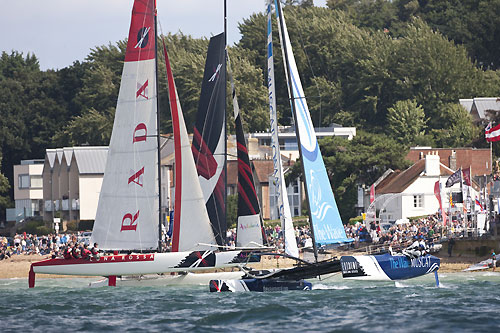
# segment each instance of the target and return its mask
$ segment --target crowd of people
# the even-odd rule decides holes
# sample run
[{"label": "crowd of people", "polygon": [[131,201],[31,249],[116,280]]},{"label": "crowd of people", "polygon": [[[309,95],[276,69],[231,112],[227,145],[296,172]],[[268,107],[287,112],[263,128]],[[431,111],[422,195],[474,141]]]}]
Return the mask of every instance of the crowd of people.
[{"label": "crowd of people", "polygon": [[366,225],[359,223],[355,225],[349,225],[345,227],[347,237],[354,239],[353,246],[358,247],[364,243],[369,243],[377,245],[387,245],[397,250],[405,248],[416,240],[425,240],[427,244],[431,244],[439,239],[444,231],[442,225],[434,214],[426,217],[411,221],[400,223],[382,225],[373,222]]},{"label": "crowd of people", "polygon": [[[265,235],[265,244],[267,241],[267,246],[276,248],[279,250],[284,250],[283,233],[282,229],[280,225],[275,226],[269,226],[265,227],[264,231]],[[309,227],[301,226],[303,227],[295,227],[295,235],[298,248],[312,247],[312,240]],[[228,229],[226,238],[227,244],[231,247],[235,247],[237,234],[236,228]]]},{"label": "crowd of people", "polygon": [[80,233],[74,233],[52,234],[39,236],[35,234],[21,233],[23,234],[17,234],[13,237],[0,237],[0,260],[7,259],[15,255],[50,255],[54,258],[89,258],[93,255],[98,257],[98,248],[96,243],[91,249],[88,249],[89,245]]},{"label": "crowd of people", "polygon": [[[438,241],[440,236],[448,230],[444,230],[436,216],[431,215],[414,221],[391,224],[368,223],[364,224],[359,222],[353,225],[349,224],[345,226],[346,236],[354,240],[350,246],[356,248],[366,245],[376,245],[389,247],[396,251],[400,251],[418,243],[424,243],[431,246],[433,242]],[[83,239],[81,233],[71,234],[53,234],[41,236],[23,233],[17,234],[12,238],[0,237],[0,260],[9,258],[13,255],[28,255],[33,254],[50,255],[54,258],[96,258],[100,255],[97,243],[91,247],[87,240]],[[284,250],[283,232],[279,224],[275,226],[267,226],[264,231],[268,246],[274,247],[279,250]],[[298,249],[312,247],[311,231],[308,226],[294,227]],[[235,247],[237,233],[235,228],[227,230],[227,244],[231,247]],[[169,243],[168,236],[164,242],[164,249],[169,250]]]}]

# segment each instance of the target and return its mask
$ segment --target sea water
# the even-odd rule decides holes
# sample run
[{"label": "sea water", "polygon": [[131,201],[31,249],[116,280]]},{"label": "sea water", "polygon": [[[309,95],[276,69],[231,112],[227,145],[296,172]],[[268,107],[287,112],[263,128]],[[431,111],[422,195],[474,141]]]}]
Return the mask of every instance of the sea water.
[{"label": "sea water", "polygon": [[14,279],[0,280],[0,332],[23,332],[36,331],[43,332],[74,331],[105,332],[140,331],[230,332],[315,332],[319,331],[368,332],[400,331],[405,332],[500,332],[500,273],[481,272],[477,273],[440,273],[440,287],[436,288],[434,276],[430,275],[401,282],[368,282],[344,280],[339,275],[320,281],[313,281],[313,291],[299,291],[256,293],[210,293],[208,286],[103,287],[99,288],[88,288],[88,283],[97,279],[70,278],[66,279],[37,279],[35,289],[28,289],[26,279]]}]

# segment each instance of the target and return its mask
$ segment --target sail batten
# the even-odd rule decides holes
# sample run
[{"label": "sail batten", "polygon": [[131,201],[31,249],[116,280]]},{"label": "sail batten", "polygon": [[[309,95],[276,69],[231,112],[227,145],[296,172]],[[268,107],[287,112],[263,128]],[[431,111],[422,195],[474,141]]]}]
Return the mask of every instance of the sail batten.
[{"label": "sail batten", "polygon": [[280,32],[284,62],[290,101],[295,119],[296,131],[303,168],[307,195],[309,204],[311,224],[314,235],[314,239],[317,244],[324,245],[349,242],[353,240],[347,238],[340,216],[323,160],[308,107],[298,72],[284,18],[279,4],[275,1],[278,13],[278,22],[282,28]]},{"label": "sail batten", "polygon": [[274,73],[274,60],[272,42],[272,11],[271,0],[268,4],[267,9],[268,23],[267,27],[268,59],[268,90],[270,114],[271,142],[273,162],[274,171],[273,172],[274,183],[278,206],[278,211],[284,233],[285,247],[285,252],[290,256],[298,257],[299,255],[288,198],[286,188],[279,144],[276,99]]}]

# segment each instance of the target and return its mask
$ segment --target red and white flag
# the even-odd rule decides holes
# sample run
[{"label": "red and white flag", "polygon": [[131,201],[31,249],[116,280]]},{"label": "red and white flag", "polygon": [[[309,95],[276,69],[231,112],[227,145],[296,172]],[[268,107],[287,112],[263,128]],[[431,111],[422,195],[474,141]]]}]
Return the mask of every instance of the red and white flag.
[{"label": "red and white flag", "polygon": [[492,128],[491,121],[485,129],[485,137],[487,142],[493,142],[500,141],[500,124],[496,125],[497,126],[493,127]]},{"label": "red and white flag", "polygon": [[370,205],[375,199],[375,187],[373,183],[370,188]]},{"label": "red and white flag", "polygon": [[463,169],[462,171],[463,177],[463,181],[465,185],[470,186],[471,186],[471,170],[470,165],[467,169]]},{"label": "red and white flag", "polygon": [[443,221],[443,225],[446,225],[447,216],[445,211],[443,210],[441,198],[441,186],[440,181],[436,181],[435,184],[434,189],[434,193],[439,203],[439,205],[441,212]]}]

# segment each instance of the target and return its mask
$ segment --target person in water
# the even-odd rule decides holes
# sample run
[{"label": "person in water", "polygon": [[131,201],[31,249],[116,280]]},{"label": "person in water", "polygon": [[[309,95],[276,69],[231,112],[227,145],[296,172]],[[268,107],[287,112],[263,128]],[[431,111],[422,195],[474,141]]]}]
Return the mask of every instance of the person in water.
[{"label": "person in water", "polygon": [[497,262],[496,258],[496,254],[494,250],[495,249],[492,249],[492,253],[491,253],[490,257],[492,260],[492,266],[494,272],[496,268],[496,262]]}]

